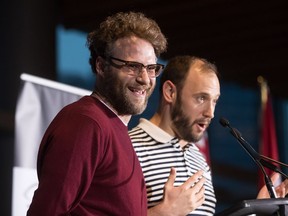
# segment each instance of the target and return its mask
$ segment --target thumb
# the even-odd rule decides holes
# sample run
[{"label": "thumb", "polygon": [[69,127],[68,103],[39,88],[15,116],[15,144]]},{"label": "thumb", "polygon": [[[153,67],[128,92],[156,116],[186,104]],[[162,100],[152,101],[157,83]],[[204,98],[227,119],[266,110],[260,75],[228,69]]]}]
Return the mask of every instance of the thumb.
[{"label": "thumb", "polygon": [[279,173],[275,173],[271,176],[271,180],[274,186],[276,184],[279,182],[280,174]]},{"label": "thumb", "polygon": [[174,184],[176,177],[176,173],[177,173],[175,168],[173,167],[171,167],[170,172],[170,174],[166,183],[165,182],[166,186],[171,187],[175,186],[174,185]]}]

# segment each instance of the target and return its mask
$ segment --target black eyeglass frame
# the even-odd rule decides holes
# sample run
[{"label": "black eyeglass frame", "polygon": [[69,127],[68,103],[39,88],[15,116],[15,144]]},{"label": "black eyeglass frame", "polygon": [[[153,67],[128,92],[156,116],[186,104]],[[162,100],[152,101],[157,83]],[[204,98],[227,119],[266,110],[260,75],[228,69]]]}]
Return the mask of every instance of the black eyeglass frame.
[{"label": "black eyeglass frame", "polygon": [[[104,59],[108,60],[109,64],[119,69],[120,69],[126,66],[127,67],[136,75],[139,75],[143,69],[144,68],[145,68],[150,78],[155,78],[159,76],[163,70],[164,69],[164,65],[162,64],[150,64],[145,66],[144,64],[138,62],[132,61],[128,61],[117,58],[110,56],[109,56]],[[150,73],[149,67],[155,67],[154,72],[155,70],[155,75]],[[117,64],[111,60],[115,60],[120,62],[124,64],[121,65]],[[137,71],[134,71],[136,70],[131,68],[137,68]],[[141,66],[141,70],[140,68]]]}]

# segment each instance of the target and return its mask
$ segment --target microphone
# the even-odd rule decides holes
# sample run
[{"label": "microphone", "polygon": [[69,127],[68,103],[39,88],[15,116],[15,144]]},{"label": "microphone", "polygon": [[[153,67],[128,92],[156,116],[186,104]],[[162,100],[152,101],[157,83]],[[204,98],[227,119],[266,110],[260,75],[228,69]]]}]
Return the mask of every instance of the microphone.
[{"label": "microphone", "polygon": [[[265,183],[271,198],[277,198],[276,192],[272,182],[270,178],[267,174],[261,162],[262,161],[263,163],[263,159],[260,154],[256,152],[252,146],[244,139],[238,130],[232,127],[231,126],[228,120],[224,118],[220,118],[220,123],[223,127],[227,127],[229,128],[231,133],[237,140],[246,151],[249,155],[251,157],[261,170],[264,176]],[[267,167],[271,169],[275,165]],[[265,165],[267,166],[267,162],[268,164],[270,163],[266,161]]]}]

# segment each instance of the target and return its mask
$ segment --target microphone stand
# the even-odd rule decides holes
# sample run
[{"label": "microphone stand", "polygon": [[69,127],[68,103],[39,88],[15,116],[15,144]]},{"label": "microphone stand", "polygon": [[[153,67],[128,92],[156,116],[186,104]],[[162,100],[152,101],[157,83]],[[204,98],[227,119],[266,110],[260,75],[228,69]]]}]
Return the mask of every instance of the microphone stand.
[{"label": "microphone stand", "polygon": [[[236,129],[231,127],[229,121],[224,118],[220,118],[220,123],[223,127],[227,127],[229,128],[231,133],[237,140],[246,151],[249,155],[259,167],[262,172],[264,176],[265,183],[270,196],[270,198],[277,198],[277,195],[273,184],[270,177],[267,174],[264,168],[265,167],[275,172],[279,173],[283,177],[287,179],[288,177],[286,174],[281,171],[278,167],[273,164],[274,163],[288,167],[288,165],[270,158],[262,155],[255,151],[253,147],[241,136],[240,132]],[[279,205],[279,210],[277,211],[277,215],[282,215],[280,216],[286,215],[285,213],[286,209],[285,206],[281,205],[280,207]]]},{"label": "microphone stand", "polygon": [[271,198],[277,198],[277,195],[273,184],[270,177],[267,174],[261,162],[260,162],[261,160],[259,155],[252,147],[241,135],[235,128],[229,127],[233,136],[236,138],[241,145],[247,152],[254,161],[258,166],[262,172],[264,176],[265,183],[268,190],[269,194]]},{"label": "microphone stand", "polygon": [[[254,160],[260,168],[264,176],[265,184],[268,190],[269,194],[271,198],[277,198],[277,193],[276,195],[275,189],[270,177],[269,178],[264,168],[265,167],[275,172],[279,173],[283,177],[287,179],[288,177],[286,174],[281,171],[278,167],[273,164],[274,163],[288,167],[288,165],[279,161],[277,161],[266,156],[264,156],[256,152],[250,144],[241,136],[240,132],[233,128],[229,128],[235,132],[231,133],[236,137],[239,142],[241,142],[242,146],[249,154]],[[286,212],[287,211],[285,206],[281,205],[280,205],[278,210],[276,214],[276,216],[282,216],[287,215]]]}]

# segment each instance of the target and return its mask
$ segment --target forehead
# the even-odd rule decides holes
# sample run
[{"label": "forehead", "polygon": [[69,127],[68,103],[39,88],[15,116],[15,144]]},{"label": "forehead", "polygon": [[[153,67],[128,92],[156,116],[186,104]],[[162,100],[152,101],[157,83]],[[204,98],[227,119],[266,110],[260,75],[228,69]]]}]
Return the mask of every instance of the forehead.
[{"label": "forehead", "polygon": [[136,55],[151,56],[154,58],[156,58],[154,50],[152,44],[145,40],[141,38],[134,36],[130,36],[128,37],[120,38],[114,42],[111,51],[112,53],[117,55],[123,58],[134,59],[132,58]]},{"label": "forehead", "polygon": [[217,76],[216,73],[211,70],[202,67],[203,63],[199,61],[198,61],[191,65],[189,69],[188,75],[184,83],[183,90],[185,89],[191,93],[192,92],[196,94],[199,93],[203,93],[208,94],[214,97],[215,95],[215,97],[220,95],[220,84]]}]

